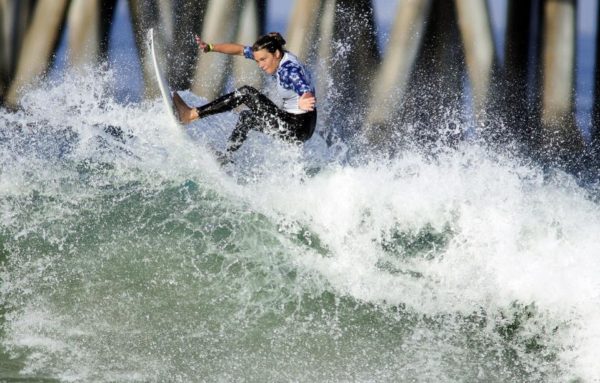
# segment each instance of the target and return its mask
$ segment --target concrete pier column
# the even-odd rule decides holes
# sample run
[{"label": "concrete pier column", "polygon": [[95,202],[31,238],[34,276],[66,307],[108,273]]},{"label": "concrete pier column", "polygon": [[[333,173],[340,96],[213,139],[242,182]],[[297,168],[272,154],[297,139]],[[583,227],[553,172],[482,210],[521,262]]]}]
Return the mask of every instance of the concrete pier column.
[{"label": "concrete pier column", "polygon": [[72,0],[67,19],[68,29],[68,60],[70,65],[74,67],[79,68],[86,66],[90,66],[96,63],[99,55],[100,37],[100,0]]},{"label": "concrete pier column", "polygon": [[[264,14],[265,0],[245,0],[241,13],[238,28],[236,40],[238,42],[250,45],[264,32]],[[256,88],[261,88],[263,78],[261,72],[256,63],[252,60],[237,58],[239,59],[233,60],[234,85],[236,88],[245,85],[250,85]]]},{"label": "concrete pier column", "polygon": [[600,166],[600,5],[598,8],[596,27],[596,41],[595,64],[594,99],[592,117],[591,146],[593,160],[596,166]]},{"label": "concrete pier column", "polygon": [[[334,34],[334,29],[336,0],[322,0],[322,6],[318,28],[318,43],[319,41],[318,52],[319,62],[320,66],[319,69],[324,72],[328,72],[329,66],[327,65],[331,62],[333,53],[332,42]],[[327,73],[321,76],[318,88],[326,89],[327,84],[331,82],[326,77],[330,74]]]},{"label": "concrete pier column", "polygon": [[65,21],[69,0],[39,0],[35,8],[32,20],[27,30],[21,47],[19,51],[15,76],[8,90],[5,101],[8,106],[13,107],[17,105],[19,101],[21,89],[35,81],[37,77],[43,75],[50,65],[52,57],[58,43]]},{"label": "concrete pier column", "polygon": [[117,6],[118,0],[101,0],[100,7],[101,8],[100,15],[100,46],[99,53],[101,61],[108,60],[109,50],[109,43],[110,39],[111,29]]},{"label": "concrete pier column", "polygon": [[529,105],[528,96],[529,69],[532,35],[536,29],[532,27],[532,17],[537,14],[531,1],[509,0],[507,15],[507,26],[504,50],[504,101],[502,107],[504,118],[507,124],[508,134],[522,144],[525,151],[532,140],[532,135],[535,130],[532,126],[535,120],[528,117],[535,114]]},{"label": "concrete pier column", "polygon": [[[322,0],[320,16],[317,35],[318,35],[317,60],[316,66],[318,73],[315,84],[316,92],[316,96],[319,101],[320,113],[319,118],[326,127],[335,126],[334,121],[336,121],[340,113],[336,108],[336,102],[337,93],[335,80],[333,79],[332,66],[332,62],[336,59],[332,44],[333,46],[336,0]],[[328,145],[340,140],[338,129],[329,129],[323,133]]]},{"label": "concrete pier column", "polygon": [[379,68],[380,58],[376,33],[376,25],[372,0],[337,0],[334,28],[334,42],[340,42],[344,47],[336,52],[340,60],[333,61],[333,77],[339,88],[343,92],[342,96],[352,113],[365,111],[369,95],[368,84],[374,80],[375,74]]},{"label": "concrete pier column", "polygon": [[3,103],[4,97],[13,78],[15,73],[19,50],[32,17],[34,6],[34,0],[22,0],[18,1],[12,0],[0,0],[0,105]]},{"label": "concrete pier column", "polygon": [[465,61],[458,24],[455,4],[446,0],[433,0],[423,35],[422,46],[417,57],[403,100],[391,117],[392,124],[393,140],[384,141],[393,152],[406,146],[422,148],[426,153],[434,153],[446,147],[455,145],[462,137],[461,128],[464,116],[464,79],[466,75]]},{"label": "concrete pier column", "polygon": [[386,123],[398,108],[405,94],[410,75],[414,67],[417,56],[422,44],[426,21],[429,14],[432,2],[431,0],[408,0],[399,2],[393,27],[383,61],[372,87],[369,111],[365,126],[365,133],[369,142],[377,147],[384,141],[389,140],[392,133]]},{"label": "concrete pier column", "polygon": [[8,0],[0,0],[0,106],[2,103],[3,95],[10,79],[11,70],[11,42],[13,34],[13,30],[12,21],[15,15],[15,3]]},{"label": "concrete pier column", "polygon": [[371,0],[326,0],[322,13],[320,31],[321,44],[319,48],[319,62],[318,66],[320,74],[317,92],[317,97],[336,107],[325,111],[324,121],[326,125],[330,124],[327,120],[331,120],[336,129],[333,133],[339,137],[349,138],[357,133],[363,123],[365,113],[368,107],[368,84],[372,81],[379,64],[379,54],[375,31],[375,26],[373,6]]},{"label": "concrete pier column", "polygon": [[108,53],[108,43],[111,23],[116,3],[116,0],[72,0],[67,19],[69,33],[68,34],[68,42],[69,64],[77,68],[82,68],[86,66],[94,66],[99,62],[107,59]]},{"label": "concrete pier column", "polygon": [[313,44],[316,40],[319,22],[319,17],[322,7],[323,0],[296,0],[294,7],[290,16],[286,35],[287,47],[290,51],[295,53],[303,62],[307,62],[310,56],[316,50]]},{"label": "concrete pier column", "polygon": [[169,67],[169,71],[168,75],[170,84],[173,89],[189,89],[194,75],[199,51],[194,39],[194,34],[201,35],[204,18],[208,1],[206,0],[174,0],[173,4],[174,10],[174,24],[172,48],[170,54]]},{"label": "concrete pier column", "polygon": [[541,67],[542,71],[541,98],[541,148],[543,156],[550,160],[557,157],[561,161],[572,161],[580,154],[583,148],[583,140],[577,127],[574,114],[575,62],[575,42],[576,0],[546,0],[543,6]]},{"label": "concrete pier column", "polygon": [[[200,53],[191,89],[194,93],[210,100],[222,94],[226,84],[227,78],[231,70],[231,56],[217,53]],[[240,0],[211,0],[208,5],[203,25],[201,37],[204,41],[211,43],[230,42],[234,41],[241,8]]]},{"label": "concrete pier column", "polygon": [[176,10],[173,5],[173,0],[158,0],[159,18],[159,23],[160,27],[158,31],[161,35],[161,38],[164,44],[168,47],[172,46],[174,35],[174,22],[175,20],[174,15]]},{"label": "concrete pier column", "polygon": [[490,102],[492,83],[495,79],[497,67],[497,61],[493,38],[489,11],[487,6],[487,2],[479,0],[455,0],[459,30],[461,34],[468,74],[472,91],[474,113],[477,120],[482,124],[488,116],[488,109],[492,106]]}]

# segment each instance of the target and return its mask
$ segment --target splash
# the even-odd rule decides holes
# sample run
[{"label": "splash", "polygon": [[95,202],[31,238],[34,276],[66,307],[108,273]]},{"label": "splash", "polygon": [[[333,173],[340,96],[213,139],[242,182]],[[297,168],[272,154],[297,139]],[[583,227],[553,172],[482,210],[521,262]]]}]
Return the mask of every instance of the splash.
[{"label": "splash", "polygon": [[6,378],[57,379],[61,381],[213,381],[217,380],[372,381],[563,381],[576,378],[592,382],[600,377],[595,357],[600,348],[598,283],[600,246],[593,235],[600,230],[599,205],[566,174],[549,172],[469,143],[431,158],[410,150],[391,160],[359,160],[355,166],[343,165],[315,138],[304,150],[252,133],[233,167],[221,169],[210,150],[222,147],[235,121],[235,114],[212,117],[181,131],[172,130],[159,100],[125,105],[115,102],[110,90],[115,82],[109,70],[68,77],[28,92],[21,113],[1,112],[0,242],[3,320],[1,342],[5,355],[2,363],[15,366]]}]

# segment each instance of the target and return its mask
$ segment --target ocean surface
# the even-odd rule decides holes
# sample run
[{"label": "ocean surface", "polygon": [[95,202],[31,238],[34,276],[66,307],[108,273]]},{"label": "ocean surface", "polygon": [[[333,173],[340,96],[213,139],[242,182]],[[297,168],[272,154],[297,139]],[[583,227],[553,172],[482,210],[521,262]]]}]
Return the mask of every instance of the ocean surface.
[{"label": "ocean surface", "polygon": [[[73,73],[58,64],[45,83],[26,92],[20,112],[0,111],[0,381],[39,382],[554,382],[598,382],[600,342],[600,200],[597,188],[580,185],[573,177],[485,147],[472,140],[433,156],[411,148],[391,159],[365,155],[342,144],[328,148],[318,134],[300,149],[254,132],[236,156],[236,165],[221,168],[211,152],[223,148],[237,117],[233,114],[214,116],[179,130],[172,127],[160,101],[139,98],[141,82],[130,42],[112,52],[116,65]],[[203,101],[186,92],[189,102]]]}]

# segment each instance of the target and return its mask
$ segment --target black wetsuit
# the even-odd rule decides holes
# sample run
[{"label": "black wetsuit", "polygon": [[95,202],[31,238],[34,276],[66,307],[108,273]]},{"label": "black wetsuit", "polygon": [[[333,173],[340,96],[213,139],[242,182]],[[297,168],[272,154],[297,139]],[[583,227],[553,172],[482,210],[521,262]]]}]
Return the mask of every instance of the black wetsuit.
[{"label": "black wetsuit", "polygon": [[[285,52],[274,75],[277,82],[277,100],[280,106],[251,86],[244,86],[209,103],[197,108],[199,117],[230,111],[241,105],[247,106],[249,110],[242,111],[237,124],[230,137],[227,152],[231,153],[237,150],[247,138],[248,132],[252,129],[266,133],[274,134],[289,142],[304,142],[311,137],[315,129],[317,118],[317,109],[309,112],[300,109],[298,105],[299,97],[308,92],[315,95],[315,90],[307,70],[294,55],[289,52]],[[251,47],[244,47],[244,56],[249,59],[253,59],[253,53]]]},{"label": "black wetsuit", "polygon": [[243,104],[250,109],[241,111],[238,122],[229,139],[228,152],[232,152],[238,149],[246,139],[250,129],[277,135],[284,140],[292,142],[304,142],[312,136],[316,124],[317,110],[300,114],[289,113],[279,108],[267,97],[251,86],[244,86],[196,109],[200,118],[210,115],[229,111]]}]

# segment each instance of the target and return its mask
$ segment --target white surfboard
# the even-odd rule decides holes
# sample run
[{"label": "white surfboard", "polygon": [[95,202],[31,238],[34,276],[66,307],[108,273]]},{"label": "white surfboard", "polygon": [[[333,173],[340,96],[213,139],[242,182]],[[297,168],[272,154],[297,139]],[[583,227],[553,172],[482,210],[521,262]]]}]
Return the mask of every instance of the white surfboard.
[{"label": "white surfboard", "polygon": [[172,96],[170,88],[160,67],[158,61],[155,46],[153,35],[153,29],[149,29],[147,35],[148,43],[150,48],[150,52],[158,86],[165,106],[165,108],[174,127],[179,127],[180,125],[179,121],[175,113],[174,105]]}]

